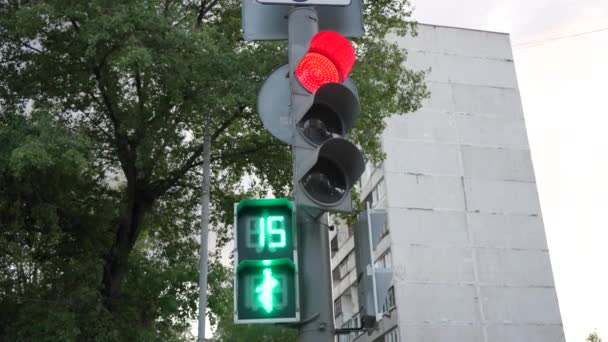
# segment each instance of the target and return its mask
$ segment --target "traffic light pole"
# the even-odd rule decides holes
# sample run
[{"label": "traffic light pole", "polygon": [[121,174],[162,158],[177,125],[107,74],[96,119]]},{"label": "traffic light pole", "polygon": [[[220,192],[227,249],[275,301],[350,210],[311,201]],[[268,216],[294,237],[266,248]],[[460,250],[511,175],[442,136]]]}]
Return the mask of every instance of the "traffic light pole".
[{"label": "traffic light pole", "polygon": [[307,208],[297,208],[297,228],[299,236],[299,271],[301,282],[300,290],[301,296],[301,315],[302,319],[299,331],[298,342],[334,342],[334,334],[333,305],[331,278],[328,225],[321,221],[325,216],[310,215]]},{"label": "traffic light pole", "polygon": [[[318,209],[303,207],[296,202],[296,225],[298,233],[298,240],[301,310],[298,342],[334,342],[334,335],[333,304],[329,244],[328,225],[321,221],[326,216]],[[288,21],[289,51],[289,58],[290,70],[295,70],[300,60],[295,60],[294,56],[303,56],[307,49],[311,38],[318,32],[318,15],[315,7],[296,7],[290,12]],[[296,112],[301,111],[299,97],[308,93],[298,94],[298,90],[302,89],[293,73],[290,78],[291,86],[291,116],[294,140],[297,133],[295,128]],[[297,149],[302,148],[296,144],[293,152],[294,198],[298,198],[297,194],[299,181],[296,177]],[[307,44],[301,44],[304,40]]]},{"label": "traffic light pole", "polygon": [[208,117],[204,125],[203,142],[203,172],[201,202],[201,222],[200,235],[199,258],[199,301],[198,324],[198,333],[197,342],[205,342],[207,298],[207,287],[208,265],[208,236],[210,216],[210,158],[211,144],[210,121]]}]

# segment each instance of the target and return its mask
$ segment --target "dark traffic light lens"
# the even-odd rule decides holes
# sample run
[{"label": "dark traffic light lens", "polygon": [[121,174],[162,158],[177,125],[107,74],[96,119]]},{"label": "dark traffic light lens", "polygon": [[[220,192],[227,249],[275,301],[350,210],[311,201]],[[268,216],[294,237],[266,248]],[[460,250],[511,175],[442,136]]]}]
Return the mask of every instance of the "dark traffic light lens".
[{"label": "dark traffic light lens", "polygon": [[340,201],[345,195],[347,186],[344,172],[334,163],[328,159],[320,156],[316,165],[307,173],[301,181],[307,194],[319,203],[330,204]]},{"label": "dark traffic light lens", "polygon": [[313,144],[318,145],[335,136],[339,136],[343,135],[343,126],[337,114],[327,105],[320,103],[315,103],[298,124],[298,128],[305,137]]}]

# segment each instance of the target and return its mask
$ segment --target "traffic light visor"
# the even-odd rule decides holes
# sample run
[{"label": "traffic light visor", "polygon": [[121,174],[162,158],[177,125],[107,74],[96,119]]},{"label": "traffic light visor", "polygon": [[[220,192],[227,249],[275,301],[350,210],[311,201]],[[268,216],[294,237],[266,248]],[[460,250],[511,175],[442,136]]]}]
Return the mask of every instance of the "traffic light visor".
[{"label": "traffic light visor", "polygon": [[353,125],[360,111],[359,99],[354,86],[346,82],[343,84],[331,83],[325,84],[319,88],[314,97],[314,101],[311,107],[302,118],[297,118],[298,122],[297,127],[300,132],[308,141],[316,146],[333,137],[338,137],[346,135],[346,133]]},{"label": "traffic light visor", "polygon": [[309,160],[301,164],[298,173],[304,175],[299,181],[304,191],[309,198],[320,205],[334,205],[340,203],[346,196],[354,184],[359,178],[363,172],[365,167],[365,163],[361,154],[357,147],[350,142],[340,138],[332,138],[323,143],[316,151],[316,155],[312,156]]},{"label": "traffic light visor", "polygon": [[295,71],[296,76],[303,86],[314,94],[323,84],[332,83],[342,83],[347,77],[355,61],[355,53],[354,49],[350,43],[345,37],[334,31],[321,31],[312,38],[309,51],[300,62]]}]

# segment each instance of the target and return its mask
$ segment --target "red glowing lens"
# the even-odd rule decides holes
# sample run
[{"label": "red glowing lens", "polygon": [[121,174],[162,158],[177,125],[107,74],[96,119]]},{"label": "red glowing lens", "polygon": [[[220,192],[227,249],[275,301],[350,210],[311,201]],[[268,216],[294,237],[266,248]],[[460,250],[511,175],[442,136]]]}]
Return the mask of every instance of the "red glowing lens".
[{"label": "red glowing lens", "polygon": [[331,31],[322,31],[313,37],[310,44],[310,49],[298,66],[295,71],[297,77],[306,89],[314,93],[324,84],[329,83],[340,83],[344,81],[348,75],[355,61],[355,54],[354,49],[348,40],[337,32]]},{"label": "red glowing lens", "polygon": [[329,83],[337,83],[341,81],[339,72],[334,63],[326,57],[318,53],[308,52],[304,57],[296,69],[296,75],[304,87],[308,90],[314,93],[324,84]]}]

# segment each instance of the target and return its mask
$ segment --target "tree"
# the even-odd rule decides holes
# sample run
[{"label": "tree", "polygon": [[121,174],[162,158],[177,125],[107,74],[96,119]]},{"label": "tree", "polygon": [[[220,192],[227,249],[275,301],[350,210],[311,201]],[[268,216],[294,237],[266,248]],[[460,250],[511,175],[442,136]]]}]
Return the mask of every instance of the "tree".
[{"label": "tree", "polygon": [[589,334],[589,335],[586,340],[586,341],[591,342],[602,342],[602,339],[598,336],[597,331],[592,332],[594,333]]},{"label": "tree", "polygon": [[[246,195],[264,194],[270,189],[277,195],[289,194],[291,177],[289,148],[274,140],[261,125],[253,106],[259,84],[273,69],[286,61],[285,43],[247,43],[242,40],[240,30],[240,1],[110,0],[0,0],[0,139],[4,142],[0,151],[0,212],[3,228],[0,234],[2,272],[0,276],[0,340],[177,340],[185,338],[196,304],[196,249],[198,174],[201,163],[203,122],[212,123],[213,208],[212,221],[223,244],[230,239],[231,204]],[[422,74],[404,68],[405,53],[382,39],[390,29],[404,33],[412,28],[407,1],[366,1],[367,37],[356,42],[360,60],[353,72],[362,98],[363,114],[352,136],[371,160],[380,158],[378,134],[383,130],[383,117],[416,110],[426,93]],[[239,185],[244,176],[254,174],[259,181],[252,192],[246,194]],[[225,302],[213,302],[210,295],[211,312],[222,312]],[[221,291],[227,284],[213,285],[209,291]],[[40,324],[32,324],[32,317],[44,318]]]},{"label": "tree", "polygon": [[[131,333],[135,340],[173,340],[182,335],[189,325],[188,312],[193,310],[195,302],[189,294],[196,289],[196,258],[192,251],[197,244],[186,235],[188,231],[174,226],[168,235],[169,217],[193,221],[193,215],[182,215],[174,208],[159,204],[149,218],[158,221],[154,226],[144,221],[147,231],[135,247],[130,259],[131,272],[123,293],[121,309],[113,316],[100,305],[98,291],[102,278],[102,265],[99,255],[110,245],[112,236],[108,234],[107,227],[116,214],[118,202],[112,195],[112,191],[99,182],[89,148],[91,143],[86,136],[68,131],[45,112],[34,112],[29,118],[4,112],[0,123],[0,242],[0,339],[14,341],[126,340]],[[149,331],[132,329],[146,323]],[[189,205],[186,198],[171,205]],[[159,317],[170,322],[157,321]]]}]

